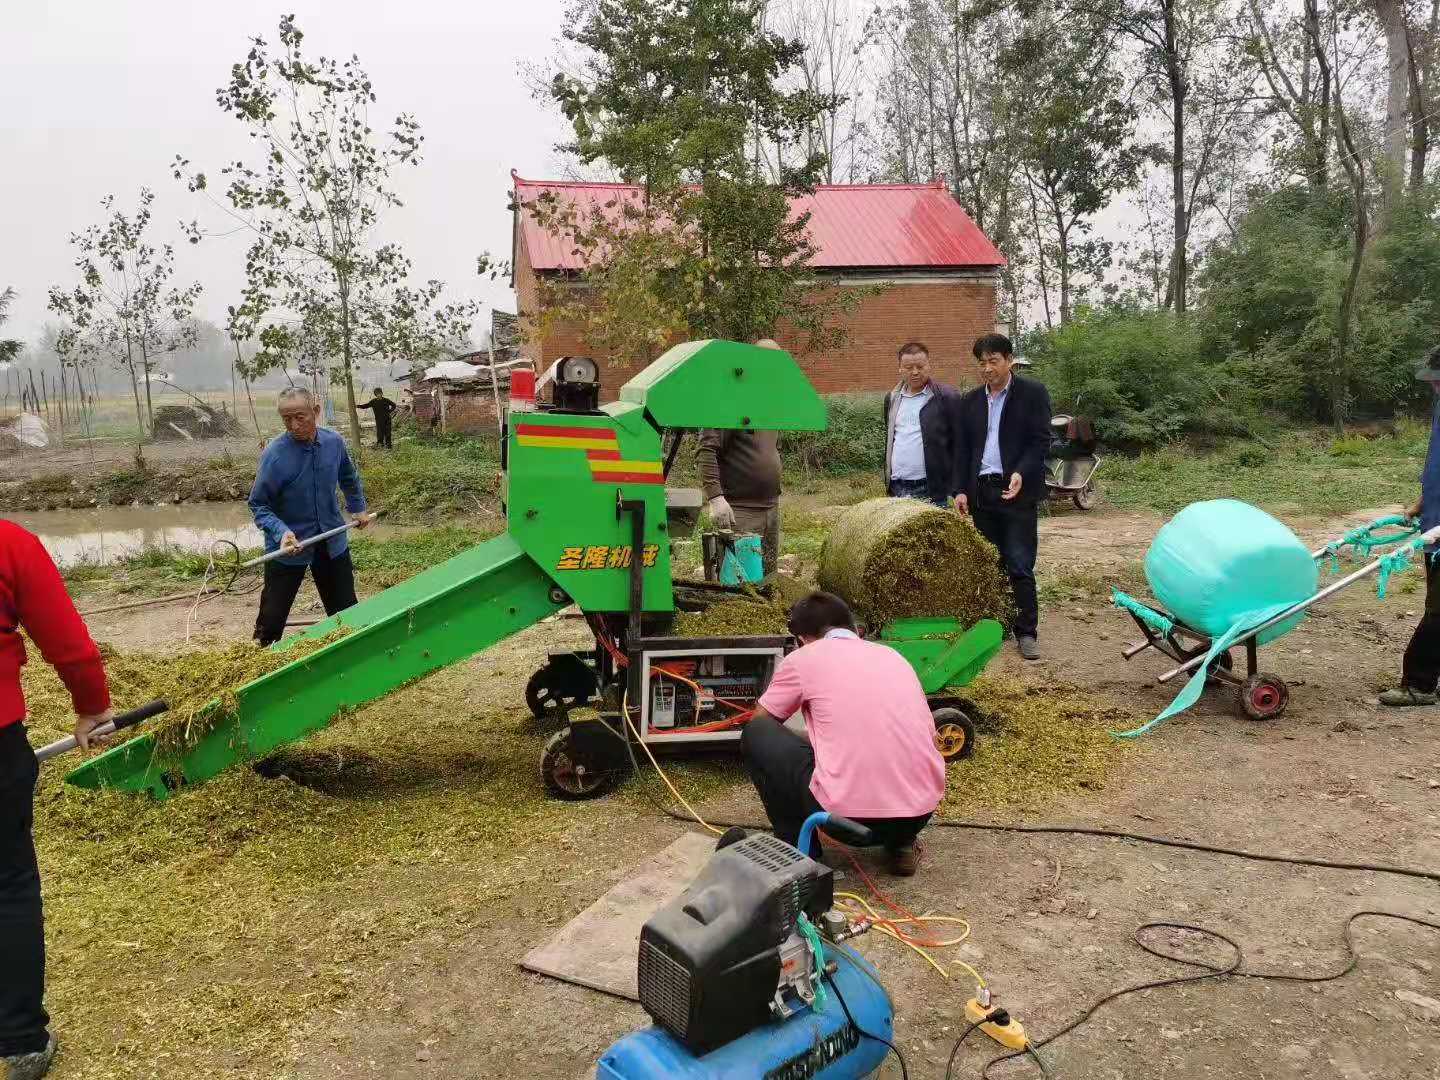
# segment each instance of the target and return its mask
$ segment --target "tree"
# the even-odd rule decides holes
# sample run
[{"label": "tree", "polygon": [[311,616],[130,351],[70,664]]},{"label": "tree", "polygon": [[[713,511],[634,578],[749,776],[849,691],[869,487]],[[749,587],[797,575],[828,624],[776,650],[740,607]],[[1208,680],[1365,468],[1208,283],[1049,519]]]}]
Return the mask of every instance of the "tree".
[{"label": "tree", "polygon": [[1072,26],[1064,36],[1043,20],[1032,20],[1007,55],[1007,66],[1026,87],[1030,105],[1017,119],[1020,162],[1030,188],[1043,208],[1044,223],[1035,207],[1042,291],[1048,318],[1049,291],[1044,269],[1045,255],[1051,254],[1058,282],[1061,324],[1070,321],[1077,281],[1099,279],[1109,262],[1109,243],[1091,236],[1092,218],[1118,193],[1136,186],[1142,166],[1155,152],[1135,141],[1136,108],[1124,95],[1124,85],[1115,67],[1113,46],[1102,33],[1087,33]]},{"label": "tree", "polygon": [[1327,188],[1329,177],[1333,94],[1330,67],[1324,56],[1317,53],[1315,43],[1323,40],[1318,0],[1304,0],[1303,15],[1280,23],[1273,29],[1258,0],[1247,0],[1253,30],[1245,51],[1262,75],[1270,93],[1270,111],[1289,120],[1292,138],[1298,143],[1291,150],[1289,140],[1281,140],[1282,170],[1300,172],[1315,193]]},{"label": "tree", "polygon": [[[836,99],[801,86],[787,89],[782,85],[802,61],[803,45],[763,28],[759,0],[574,0],[563,38],[583,52],[576,71],[555,75],[549,93],[573,126],[574,140],[563,147],[585,166],[602,162],[640,189],[639,196],[592,210],[549,200],[529,207],[541,225],[567,235],[587,266],[587,293],[551,297],[546,318],[583,316],[603,341],[649,343],[651,353],[675,334],[749,339],[773,333],[782,317],[808,334],[811,348],[835,342],[844,332],[831,316],[844,302],[836,289],[821,288],[809,264],[815,252],[808,238],[808,215],[791,216],[790,199],[814,189],[827,164],[822,147],[809,148],[812,132]],[[774,178],[765,175],[750,152],[756,132],[782,162]]]},{"label": "tree", "polygon": [[[110,218],[70,237],[79,254],[74,262],[82,280],[70,290],[51,288],[48,307],[66,322],[55,346],[63,361],[77,365],[111,364],[128,372],[135,402],[139,439],[144,440],[150,408],[149,376],[162,355],[193,345],[196,333],[190,315],[202,289],[198,282],[178,289],[168,286],[174,275],[174,250],[168,243],[157,248],[145,238],[151,222],[152,191],[141,189],[137,209],[132,215],[116,209],[113,194],[100,201]],[[145,381],[145,407],[142,411],[139,385]]]},{"label": "tree", "polygon": [[[8,363],[14,361],[23,347],[23,343],[15,339],[6,339],[0,338],[0,363]],[[8,320],[8,310],[15,297],[15,290],[11,287],[7,287],[0,295],[0,327]]]},{"label": "tree", "polygon": [[[398,114],[382,137],[371,125],[370,110],[377,100],[372,80],[354,56],[344,60],[304,55],[302,33],[292,15],[280,18],[276,51],[262,38],[255,38],[245,59],[232,67],[230,82],[216,92],[220,109],[246,126],[259,151],[251,164],[238,159],[220,169],[225,181],[222,204],[253,236],[246,258],[247,283],[243,305],[263,347],[257,356],[262,365],[280,366],[305,355],[335,366],[347,390],[352,440],[361,442],[353,373],[361,362],[402,345],[411,351],[437,339],[438,327],[475,313],[475,304],[454,304],[437,313],[430,310],[442,287],[434,281],[415,291],[407,285],[410,263],[396,244],[379,244],[375,235],[385,209],[401,205],[391,179],[394,169],[419,164],[422,139],[418,122],[408,114]],[[209,179],[178,155],[172,171],[194,191],[208,191]],[[188,227],[192,243],[203,236],[198,223]]]}]

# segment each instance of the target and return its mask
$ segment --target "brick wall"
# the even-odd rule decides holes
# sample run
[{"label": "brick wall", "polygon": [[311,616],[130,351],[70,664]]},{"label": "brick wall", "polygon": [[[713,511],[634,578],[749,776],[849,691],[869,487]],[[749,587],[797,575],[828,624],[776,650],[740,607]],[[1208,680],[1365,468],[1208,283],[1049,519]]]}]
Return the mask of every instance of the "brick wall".
[{"label": "brick wall", "polygon": [[[909,339],[926,342],[939,379],[955,385],[973,385],[978,378],[970,351],[976,338],[997,328],[997,289],[996,282],[972,275],[946,279],[933,276],[918,280],[896,280],[861,301],[855,312],[846,318],[849,333],[846,344],[838,350],[808,355],[800,351],[804,336],[783,325],[777,329],[777,340],[794,354],[816,388],[823,393],[889,390],[897,380],[897,348]],[[587,344],[574,324],[560,324],[542,337],[538,331],[539,287],[520,243],[515,270],[515,288],[528,354],[536,358],[539,371],[562,355],[590,355],[602,363],[603,397],[613,400],[622,384],[645,366],[646,360],[621,360]]]},{"label": "brick wall", "polygon": [[[494,435],[498,429],[492,394],[487,386],[483,391],[440,391],[445,395],[444,408],[444,430],[448,432],[475,435]],[[439,399],[429,388],[417,390],[414,395],[414,416],[418,432],[423,436],[439,432]]]}]

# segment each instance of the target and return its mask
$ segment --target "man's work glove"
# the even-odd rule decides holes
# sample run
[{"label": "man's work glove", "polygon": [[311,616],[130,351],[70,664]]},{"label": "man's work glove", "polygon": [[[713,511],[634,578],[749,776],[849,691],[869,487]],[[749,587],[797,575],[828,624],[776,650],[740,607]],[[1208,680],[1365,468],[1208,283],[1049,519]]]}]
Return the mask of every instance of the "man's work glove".
[{"label": "man's work glove", "polygon": [[733,530],[736,525],[736,517],[733,509],[723,495],[712,499],[709,504],[709,509],[714,525],[721,530]]}]

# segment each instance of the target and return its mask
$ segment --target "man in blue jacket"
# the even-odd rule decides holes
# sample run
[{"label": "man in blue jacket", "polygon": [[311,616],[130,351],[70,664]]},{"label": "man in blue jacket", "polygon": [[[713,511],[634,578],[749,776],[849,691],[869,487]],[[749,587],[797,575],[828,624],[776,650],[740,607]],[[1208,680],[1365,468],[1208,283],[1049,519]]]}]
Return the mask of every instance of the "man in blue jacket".
[{"label": "man in blue jacket", "polygon": [[[1426,598],[1423,614],[1404,653],[1401,686],[1382,692],[1379,698],[1380,704],[1394,707],[1417,706],[1433,706],[1437,704],[1437,681],[1440,677],[1440,559],[1432,549],[1425,554]],[[1421,492],[1419,500],[1408,509],[1408,517],[1417,518],[1423,531],[1440,525],[1440,346],[1432,349],[1416,374],[1417,379],[1428,382],[1436,396],[1436,402],[1432,408],[1432,428],[1426,459],[1421,476]]]},{"label": "man in blue jacket", "polygon": [[326,613],[332,615],[356,604],[353,567],[348,549],[348,534],[344,532],[302,550],[303,541],[345,524],[335,495],[339,487],[357,529],[369,524],[361,481],[342,438],[336,432],[319,427],[320,406],[307,389],[292,386],[279,393],[278,410],[287,431],[269,442],[262,455],[248,503],[257,526],[264,533],[266,552],[284,551],[286,555],[264,564],[264,581],[253,638],[264,647],[282,638],[293,601],[309,567]]},{"label": "man in blue jacket", "polygon": [[956,510],[971,516],[977,528],[997,548],[1014,594],[1018,614],[1012,628],[1021,654],[1027,660],[1038,659],[1038,604],[1034,566],[1038,549],[1038,501],[1045,495],[1045,460],[1050,442],[1050,399],[1043,383],[1013,375],[1013,348],[1008,337],[994,332],[978,339],[973,348],[982,383],[962,397],[958,411],[957,442]]}]

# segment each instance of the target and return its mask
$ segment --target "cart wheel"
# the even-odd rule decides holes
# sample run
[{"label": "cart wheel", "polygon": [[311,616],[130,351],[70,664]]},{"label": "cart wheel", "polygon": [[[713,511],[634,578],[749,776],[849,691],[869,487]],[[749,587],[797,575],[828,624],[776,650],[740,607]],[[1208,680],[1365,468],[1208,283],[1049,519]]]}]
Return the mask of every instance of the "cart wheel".
[{"label": "cart wheel", "polygon": [[1240,709],[1246,717],[1259,721],[1272,719],[1282,714],[1288,703],[1289,694],[1288,687],[1282,679],[1274,674],[1260,672],[1251,676],[1240,689],[1239,696]]},{"label": "cart wheel", "polygon": [[526,704],[537,721],[562,719],[567,710],[587,704],[594,694],[595,680],[593,673],[579,664],[560,666],[552,661],[539,668],[528,681],[524,693]]},{"label": "cart wheel", "polygon": [[549,791],[558,798],[569,801],[585,800],[603,795],[613,789],[620,777],[616,770],[591,768],[576,759],[571,746],[569,728],[553,734],[546,743],[541,759],[541,776]]},{"label": "cart wheel", "polygon": [[1094,506],[1096,499],[1096,493],[1093,482],[1087,482],[1084,487],[1074,493],[1072,497],[1075,507],[1080,510],[1088,510]]},{"label": "cart wheel", "polygon": [[1210,678],[1214,678],[1213,672],[1215,668],[1228,672],[1232,672],[1234,664],[1233,657],[1228,649],[1218,655],[1212,663],[1210,671]]},{"label": "cart wheel", "polygon": [[934,723],[936,748],[947,762],[969,758],[973,754],[976,740],[976,729],[974,721],[960,708],[945,706],[931,710]]}]

